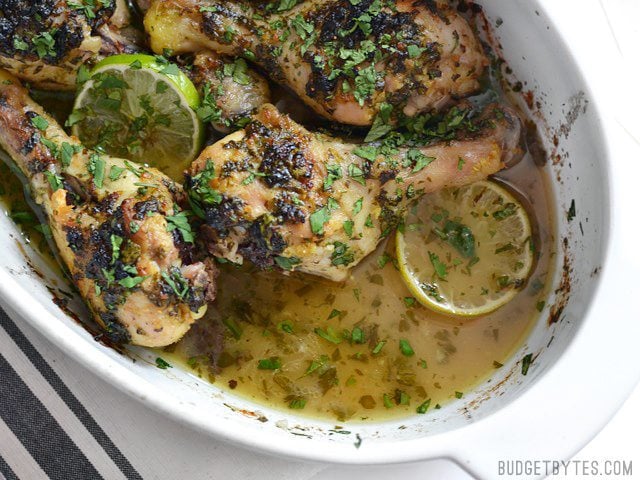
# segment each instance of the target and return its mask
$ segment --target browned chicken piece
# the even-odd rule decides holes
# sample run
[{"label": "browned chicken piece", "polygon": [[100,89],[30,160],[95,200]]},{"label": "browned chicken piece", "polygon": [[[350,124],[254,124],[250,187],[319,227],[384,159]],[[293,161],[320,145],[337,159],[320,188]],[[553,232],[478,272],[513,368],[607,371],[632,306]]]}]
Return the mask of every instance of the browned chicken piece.
[{"label": "browned chicken piece", "polygon": [[244,129],[236,132],[205,149],[192,166],[186,185],[193,210],[203,219],[202,237],[212,255],[237,263],[248,260],[264,268],[276,267],[322,276],[335,281],[346,280],[349,270],[375,249],[380,241],[401,223],[408,205],[424,194],[444,188],[466,185],[497,172],[519,154],[520,122],[517,115],[507,107],[493,104],[474,117],[470,109],[454,108],[440,120],[431,133],[425,132],[410,139],[393,134],[378,142],[358,145],[319,133],[310,132],[270,105],[265,106]]},{"label": "browned chicken piece", "polygon": [[81,0],[0,0],[0,68],[5,68],[15,75],[39,88],[55,90],[75,90],[77,71],[85,62],[97,60],[105,56],[120,53],[127,53],[137,50],[133,30],[125,32],[131,18],[125,0],[95,0],[88,2]]},{"label": "browned chicken piece", "polygon": [[112,340],[146,346],[159,347],[175,343],[206,310],[206,302],[214,295],[213,268],[191,259],[193,239],[186,214],[180,211],[176,200],[182,193],[180,188],[159,171],[87,150],[73,137],[67,136],[63,129],[32,100],[16,78],[0,69],[0,145],[7,151],[28,181],[33,200],[41,206],[51,230],[60,258],[96,321],[103,327]]},{"label": "browned chicken piece", "polygon": [[234,59],[217,54],[211,51],[202,51],[195,56],[190,74],[191,78],[200,91],[203,104],[199,111],[202,119],[213,124],[215,129],[226,134],[241,125],[264,104],[270,102],[270,91],[267,81],[260,75],[248,67],[246,61],[241,58]]},{"label": "browned chicken piece", "polygon": [[251,2],[214,0],[153,0],[144,21],[154,51],[160,53],[166,48],[175,53],[194,52],[206,48],[228,55],[241,56],[258,64],[274,82],[287,85],[318,113],[330,119],[343,123],[362,126],[371,125],[381,109],[392,107],[396,115],[412,116],[420,112],[444,108],[452,99],[469,95],[479,88],[478,80],[488,62],[469,25],[448,2],[403,0],[307,0],[288,10],[269,13],[256,10]]}]

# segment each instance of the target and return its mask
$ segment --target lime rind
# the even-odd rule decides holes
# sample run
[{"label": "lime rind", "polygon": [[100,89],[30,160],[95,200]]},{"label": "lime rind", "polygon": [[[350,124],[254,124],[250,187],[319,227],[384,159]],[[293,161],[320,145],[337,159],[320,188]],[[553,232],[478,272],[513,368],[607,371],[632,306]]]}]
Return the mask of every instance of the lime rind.
[{"label": "lime rind", "polygon": [[122,67],[150,69],[161,74],[170,80],[174,85],[184,96],[189,106],[195,110],[200,106],[200,96],[197,89],[187,75],[182,70],[166,67],[173,64],[161,62],[156,56],[141,54],[121,54],[119,55],[109,56],[97,63],[91,72],[92,76],[101,71],[107,67],[117,66]]},{"label": "lime rind", "polygon": [[[174,65],[160,62],[153,56],[132,54],[109,57],[99,63],[92,72],[90,79],[83,84],[76,98],[74,110],[82,113],[83,118],[73,126],[73,133],[88,147],[93,148],[99,145],[109,154],[125,158],[158,168],[175,180],[181,180],[184,171],[199,152],[204,138],[204,128],[195,111],[200,102],[198,92],[187,76]],[[113,91],[97,88],[96,82],[109,77],[125,87],[116,88],[117,108],[109,105],[108,95],[113,95]]]},{"label": "lime rind", "polygon": [[[406,221],[412,227],[396,234],[396,250],[401,274],[406,284],[416,298],[426,307],[446,315],[470,317],[488,314],[509,302],[518,294],[527,279],[533,264],[533,252],[531,248],[531,226],[526,210],[508,190],[494,182],[482,181],[459,189],[443,191],[427,196]],[[478,256],[472,259],[466,258],[434,233],[438,222],[444,217],[465,223],[473,230]],[[436,260],[446,267],[444,278],[439,276],[431,259],[432,253]]]}]

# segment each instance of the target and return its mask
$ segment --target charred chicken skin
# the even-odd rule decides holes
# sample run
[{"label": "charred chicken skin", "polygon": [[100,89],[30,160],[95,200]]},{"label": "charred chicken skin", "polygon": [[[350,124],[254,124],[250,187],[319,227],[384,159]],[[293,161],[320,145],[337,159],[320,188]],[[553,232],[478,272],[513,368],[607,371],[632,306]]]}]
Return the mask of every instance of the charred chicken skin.
[{"label": "charred chicken skin", "polygon": [[207,301],[213,298],[213,268],[191,259],[193,239],[186,216],[176,204],[182,189],[157,170],[86,150],[75,137],[69,137],[43,109],[33,101],[17,79],[5,71],[0,70],[0,143],[27,179],[33,200],[42,207],[62,262],[96,320],[114,341],[156,347],[168,345],[180,339],[195,320],[204,314]]},{"label": "charred chicken skin", "polygon": [[211,122],[215,129],[223,133],[228,133],[233,130],[236,125],[244,121],[253,114],[264,104],[270,102],[270,90],[267,81],[260,75],[248,67],[246,61],[241,58],[235,59],[217,54],[211,51],[202,51],[194,56],[192,66],[189,70],[191,78],[199,90],[203,101],[204,120]]},{"label": "charred chicken skin", "polygon": [[175,53],[195,52],[206,48],[225,54],[245,58],[259,65],[275,82],[287,85],[320,115],[341,123],[364,126],[371,125],[381,109],[387,106],[393,107],[395,115],[412,116],[420,112],[441,109],[449,104],[450,100],[471,94],[479,88],[478,80],[488,62],[468,23],[448,3],[438,1],[418,2],[411,0],[308,0],[284,12],[267,12],[247,1],[197,0],[153,0],[145,18],[145,25],[154,52],[160,53],[167,49]]},{"label": "charred chicken skin", "polygon": [[0,66],[22,79],[40,88],[55,90],[74,90],[76,86],[76,76],[81,65],[116,53],[127,53],[137,50],[133,40],[122,33],[131,20],[125,0],[97,0],[89,2],[74,0],[0,0]]},{"label": "charred chicken skin", "polygon": [[493,104],[476,114],[455,108],[442,119],[443,124],[456,125],[438,141],[407,146],[387,140],[358,145],[323,134],[310,132],[267,104],[244,128],[206,148],[192,166],[186,184],[193,210],[205,221],[200,233],[211,254],[235,263],[247,260],[265,268],[274,267],[317,275],[336,281],[346,280],[351,268],[375,249],[379,242],[402,221],[407,206],[424,194],[443,188],[466,185],[497,172],[519,154],[520,120],[510,108]]}]

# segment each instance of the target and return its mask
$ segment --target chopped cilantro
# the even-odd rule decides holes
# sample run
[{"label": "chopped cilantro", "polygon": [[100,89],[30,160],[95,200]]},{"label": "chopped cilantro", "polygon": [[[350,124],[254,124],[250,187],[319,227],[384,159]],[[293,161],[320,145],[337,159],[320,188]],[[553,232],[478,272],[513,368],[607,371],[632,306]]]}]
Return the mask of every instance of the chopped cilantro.
[{"label": "chopped cilantro", "polygon": [[503,220],[516,213],[517,207],[514,203],[508,203],[500,210],[496,211],[492,214],[495,219],[499,221]]},{"label": "chopped cilantro", "polygon": [[179,268],[175,267],[171,267],[168,273],[164,271],[161,272],[161,276],[164,281],[172,290],[177,297],[183,300],[186,299],[189,292],[189,284],[186,278],[182,274]]},{"label": "chopped cilantro", "polygon": [[161,73],[168,76],[177,76],[180,74],[180,70],[178,66],[177,65],[172,63],[167,63],[160,72]]},{"label": "chopped cilantro", "polygon": [[227,317],[223,317],[222,322],[229,330],[234,338],[238,341],[241,337],[243,332],[242,328],[236,320],[233,317],[229,316]]},{"label": "chopped cilantro", "polygon": [[80,110],[73,110],[69,116],[65,123],[65,126],[70,127],[83,120],[86,116],[84,112]]},{"label": "chopped cilantro", "polygon": [[222,195],[210,186],[210,182],[216,177],[215,167],[211,159],[206,159],[205,168],[196,175],[191,178],[191,185],[188,191],[188,200],[195,214],[201,218],[205,219],[205,207],[209,205],[216,205],[221,203],[222,199]]},{"label": "chopped cilantro", "polygon": [[405,356],[409,357],[414,355],[415,353],[408,340],[404,339],[400,339],[399,342],[399,346],[401,353]]},{"label": "chopped cilantro", "polygon": [[45,171],[44,174],[49,184],[53,191],[56,191],[63,188],[63,177],[49,171]]},{"label": "chopped cilantro", "polygon": [[276,370],[280,369],[282,365],[279,357],[274,356],[266,359],[262,359],[258,361],[258,369],[265,370]]},{"label": "chopped cilantro", "polygon": [[82,0],[70,0],[66,3],[71,9],[79,11],[84,14],[87,19],[93,19],[97,16],[94,11],[95,6],[94,4],[94,0],[85,0],[85,4],[83,4]]},{"label": "chopped cilantro", "polygon": [[196,111],[199,118],[205,123],[212,122],[219,122],[222,118],[222,110],[217,103],[217,99],[222,92],[216,91],[217,92],[212,91],[211,84],[210,82],[206,82],[202,90],[202,99],[201,104]]},{"label": "chopped cilantro", "polygon": [[55,48],[55,40],[53,36],[56,34],[58,29],[55,28],[50,31],[41,33],[33,37],[31,41],[32,45],[35,47],[36,53],[40,59],[42,59],[48,56],[54,58],[58,55]]},{"label": "chopped cilantro", "polygon": [[434,268],[436,273],[439,278],[444,280],[447,276],[447,272],[446,265],[440,261],[438,255],[432,252],[428,252],[430,260]]},{"label": "chopped cilantro", "polygon": [[188,218],[190,212],[183,211],[171,216],[166,216],[167,226],[167,231],[172,231],[177,229],[180,233],[184,241],[188,243],[194,243],[194,236]]},{"label": "chopped cilantro", "polygon": [[311,23],[306,21],[301,14],[297,14],[294,18],[290,20],[290,25],[294,30],[303,40],[307,38],[314,30],[314,25]]},{"label": "chopped cilantro", "polygon": [[124,240],[120,235],[110,234],[110,241],[112,252],[111,260],[110,264],[113,266],[120,257],[121,247]]},{"label": "chopped cilantro", "polygon": [[354,216],[358,214],[362,209],[363,202],[363,198],[361,197],[355,202],[353,208],[353,212],[352,212]]},{"label": "chopped cilantro", "polygon": [[109,175],[109,179],[112,181],[116,181],[120,178],[122,173],[127,169],[125,168],[119,167],[115,165],[113,165],[110,170]]},{"label": "chopped cilantro", "polygon": [[337,241],[333,243],[334,249],[331,256],[331,261],[332,265],[337,266],[343,265],[345,266],[355,262],[354,253],[349,250],[349,245]]},{"label": "chopped cilantro", "polygon": [[384,102],[379,105],[379,111],[375,118],[371,128],[368,133],[364,141],[367,142],[371,142],[380,139],[389,133],[394,127],[388,123],[393,106],[388,103]]},{"label": "chopped cilantro", "polygon": [[223,70],[224,75],[232,78],[235,83],[245,86],[251,84],[251,78],[248,72],[248,66],[245,59],[241,58],[237,58],[233,63],[229,63],[224,65]]},{"label": "chopped cilantro", "polygon": [[333,165],[327,165],[327,175],[323,183],[323,190],[329,190],[335,181],[342,178],[342,167],[337,164]]},{"label": "chopped cilantro", "polygon": [[20,51],[24,51],[28,50],[28,43],[18,37],[14,37],[13,41],[13,45],[15,49]]},{"label": "chopped cilantro", "polygon": [[475,258],[475,238],[470,228],[463,224],[452,220],[447,220],[442,230],[436,228],[435,233],[443,240],[444,240],[457,250],[464,258]]},{"label": "chopped cilantro", "polygon": [[130,289],[134,288],[145,280],[146,277],[143,277],[138,276],[134,277],[126,277],[118,281],[118,284],[125,288]]},{"label": "chopped cilantro", "polygon": [[279,328],[283,331],[287,333],[292,334],[293,332],[293,326],[291,322],[287,321],[283,321],[278,324]]},{"label": "chopped cilantro", "polygon": [[274,259],[277,265],[284,270],[291,271],[293,270],[295,266],[300,264],[301,260],[296,257],[292,257],[276,256]]},{"label": "chopped cilantro", "polygon": [[353,163],[348,166],[348,172],[349,176],[362,185],[366,185],[366,183],[363,170],[357,165]]},{"label": "chopped cilantro", "polygon": [[85,83],[91,78],[91,74],[89,68],[85,65],[83,64],[78,68],[76,80],[77,85],[81,85]]},{"label": "chopped cilantro", "polygon": [[319,327],[314,329],[315,333],[322,338],[332,343],[336,344],[340,344],[343,340],[337,336],[331,327],[327,327],[325,331]]},{"label": "chopped cilantro", "polygon": [[165,369],[172,368],[172,367],[173,366],[163,359],[159,357],[157,357],[155,361],[157,368],[161,369]]},{"label": "chopped cilantro", "polygon": [[386,264],[393,261],[392,257],[386,252],[385,252],[378,258],[377,263],[379,268],[383,268],[387,265]]},{"label": "chopped cilantro", "polygon": [[293,8],[298,2],[298,0],[280,0],[279,4],[276,10],[277,12],[281,12],[289,10]]},{"label": "chopped cilantro", "polygon": [[405,392],[401,390],[396,390],[396,396],[395,394],[396,399],[396,403],[400,405],[409,405],[410,403],[410,396]]},{"label": "chopped cilantro", "polygon": [[416,149],[411,149],[407,151],[406,157],[409,162],[410,160],[410,165],[413,165],[412,173],[416,173],[420,171],[426,167],[435,160],[435,157],[429,157],[420,152],[420,150]]},{"label": "chopped cilantro", "polygon": [[310,219],[311,229],[314,234],[318,235],[322,235],[324,232],[324,224],[328,222],[331,217],[331,212],[338,208],[338,204],[333,198],[329,197],[327,204],[314,212],[310,215]]},{"label": "chopped cilantro", "polygon": [[353,236],[353,232],[354,222],[350,220],[347,220],[343,222],[343,229],[347,236],[350,238]]},{"label": "chopped cilantro", "polygon": [[416,303],[416,299],[413,297],[404,297],[403,300],[405,304],[407,307],[411,307],[415,306]]},{"label": "chopped cilantro", "polygon": [[355,88],[353,94],[355,98],[362,107],[366,101],[375,91],[379,73],[376,72],[375,65],[371,64],[371,65],[360,70],[359,71],[355,79]]},{"label": "chopped cilantro", "polygon": [[46,131],[49,125],[49,122],[43,117],[39,115],[37,115],[31,118],[31,122],[38,130],[42,131]]},{"label": "chopped cilantro", "polygon": [[301,397],[295,397],[290,401],[289,406],[290,409],[303,409],[306,405],[307,401],[305,398]]},{"label": "chopped cilantro", "polygon": [[93,178],[94,185],[98,188],[102,188],[105,176],[105,172],[106,164],[105,159],[96,153],[91,154],[88,166],[88,171],[92,174]]},{"label": "chopped cilantro", "polygon": [[75,153],[79,153],[83,148],[79,145],[72,145],[64,141],[60,146],[60,148],[57,155],[61,162],[64,167],[68,167],[71,163],[72,158]]},{"label": "chopped cilantro", "polygon": [[373,220],[371,215],[370,213],[367,217],[364,225],[368,228],[372,228],[374,227]]},{"label": "chopped cilantro", "polygon": [[365,336],[364,332],[361,328],[356,326],[352,329],[351,334],[351,343],[356,344],[364,344],[365,342]]},{"label": "chopped cilantro", "polygon": [[367,160],[371,161],[375,161],[378,155],[378,151],[377,147],[370,145],[364,145],[356,148],[353,152],[356,155]]},{"label": "chopped cilantro", "polygon": [[312,360],[304,375],[302,376],[307,376],[313,373],[319,369],[325,366],[329,361],[329,357],[325,355],[322,355],[319,360]]},{"label": "chopped cilantro", "polygon": [[372,351],[372,354],[375,355],[379,354],[385,345],[386,343],[387,342],[383,340],[378,342]]},{"label": "chopped cilantro", "polygon": [[428,399],[425,401],[416,408],[416,412],[419,414],[425,414],[428,410],[430,406],[431,402],[431,399]]},{"label": "chopped cilantro", "polygon": [[407,46],[407,52],[410,58],[416,58],[420,56],[426,49],[427,48],[420,47],[417,45],[412,45],[414,44]]},{"label": "chopped cilantro", "polygon": [[529,354],[525,355],[522,359],[521,373],[526,376],[533,361],[533,356],[530,352]]}]

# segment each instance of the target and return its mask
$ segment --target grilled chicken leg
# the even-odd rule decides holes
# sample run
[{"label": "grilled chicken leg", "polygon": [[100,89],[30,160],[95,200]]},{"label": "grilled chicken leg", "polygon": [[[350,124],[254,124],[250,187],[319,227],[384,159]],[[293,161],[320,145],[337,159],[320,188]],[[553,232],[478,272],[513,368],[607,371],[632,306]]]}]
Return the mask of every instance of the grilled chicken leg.
[{"label": "grilled chicken leg", "polygon": [[94,317],[113,340],[147,346],[164,346],[177,341],[206,310],[206,301],[214,293],[211,272],[203,263],[193,263],[189,257],[190,244],[193,240],[186,215],[177,208],[175,197],[181,190],[160,172],[86,150],[74,137],[70,137],[32,100],[16,78],[0,69],[0,144],[9,154],[28,180],[33,200],[43,208],[61,259]]},{"label": "grilled chicken leg", "polygon": [[237,131],[204,150],[193,164],[187,180],[188,195],[193,209],[204,221],[202,236],[211,254],[238,263],[248,260],[262,267],[277,266],[286,270],[297,270],[341,282],[348,276],[349,269],[374,250],[380,240],[402,221],[407,206],[423,194],[447,187],[461,186],[484,178],[498,171],[519,152],[520,123],[516,114],[505,106],[491,105],[473,119],[455,107],[444,120],[438,134],[449,140],[420,146],[404,147],[389,141],[358,145],[307,130],[267,104],[243,130]]},{"label": "grilled chicken leg", "polygon": [[203,104],[199,112],[201,118],[205,121],[211,122],[215,129],[223,133],[228,133],[257,111],[264,104],[270,102],[270,91],[267,81],[260,75],[248,67],[243,58],[233,59],[219,55],[211,51],[203,51],[194,56],[193,67],[189,71],[191,78],[200,91]]},{"label": "grilled chicken leg", "polygon": [[55,90],[75,90],[77,69],[85,62],[118,53],[128,53],[137,49],[133,40],[122,33],[131,20],[125,0],[0,0],[0,67],[5,68],[20,78],[40,88]]},{"label": "grilled chicken leg", "polygon": [[251,2],[214,0],[154,0],[145,17],[145,27],[150,36],[152,49],[158,53],[168,48],[175,53],[193,52],[206,48],[234,56],[242,56],[257,63],[276,82],[286,84],[321,115],[342,123],[367,126],[371,124],[381,107],[389,105],[397,112],[409,116],[423,111],[442,108],[453,97],[466,96],[479,88],[478,79],[488,63],[469,25],[450,5],[441,1],[417,2],[413,0],[308,0],[287,11],[276,13],[264,13],[255,9]]}]

